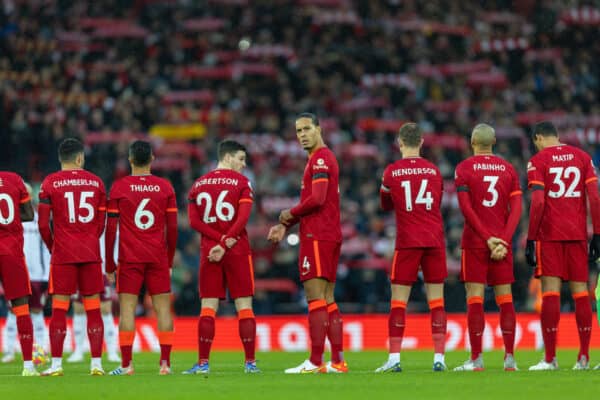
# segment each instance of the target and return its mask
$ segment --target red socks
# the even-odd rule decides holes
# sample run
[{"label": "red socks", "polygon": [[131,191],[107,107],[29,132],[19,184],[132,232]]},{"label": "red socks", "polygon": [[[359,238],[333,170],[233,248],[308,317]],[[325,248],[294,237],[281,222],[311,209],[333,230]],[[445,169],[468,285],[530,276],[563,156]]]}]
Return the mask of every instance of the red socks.
[{"label": "red socks", "polygon": [[586,356],[587,360],[589,360],[589,349],[592,327],[592,311],[590,302],[588,292],[584,291],[572,295],[575,302],[575,306],[576,322],[578,330],[580,342],[580,350],[578,356],[578,361],[581,356]]},{"label": "red socks", "polygon": [[208,361],[211,347],[215,333],[215,317],[216,313],[214,309],[208,308],[202,308],[198,324],[199,358],[199,363],[206,361]]},{"label": "red socks", "polygon": [[170,356],[172,347],[173,339],[173,331],[159,331],[158,334],[159,341],[161,353],[159,364],[165,361],[169,367],[170,365]]},{"label": "red socks", "polygon": [[329,320],[328,319],[329,324],[327,332],[327,336],[331,345],[331,360],[334,365],[343,361],[343,321],[340,312],[336,303],[327,304],[327,308]]},{"label": "red socks", "polygon": [[52,304],[52,315],[49,327],[49,333],[52,357],[57,358],[62,357],[63,351],[64,341],[66,334],[66,315],[70,304],[68,300],[65,301],[61,300],[53,299]]},{"label": "red socks", "polygon": [[546,292],[542,294],[541,324],[542,332],[545,348],[545,361],[549,363],[553,361],[556,355],[556,346],[557,330],[560,317],[560,292]]},{"label": "red socks", "polygon": [[432,338],[434,346],[434,353],[439,354],[445,354],[445,347],[447,323],[446,315],[444,307],[444,299],[441,298],[433,300],[429,301],[429,305],[431,316],[431,326]]},{"label": "red socks", "polygon": [[256,320],[252,309],[243,309],[238,311],[238,321],[239,335],[244,349],[246,362],[251,362],[255,361],[256,332]]},{"label": "red socks", "polygon": [[467,299],[467,319],[470,343],[471,347],[471,359],[474,360],[478,358],[482,351],[482,337],[485,326],[483,303],[483,298],[478,296],[472,296]]},{"label": "red socks", "polygon": [[400,353],[401,349],[405,326],[406,303],[402,301],[392,300],[388,323],[389,343],[389,353]]},{"label": "red socks", "polygon": [[132,358],[132,348],[135,337],[135,331],[123,331],[119,330],[119,340],[121,352],[122,359],[121,366],[125,368],[130,366]]},{"label": "red socks", "polygon": [[104,336],[104,327],[100,310],[100,298],[84,298],[83,301],[84,308],[86,312],[87,322],[87,329],[90,347],[91,358],[98,358],[102,356],[102,351]]},{"label": "red socks", "polygon": [[500,310],[500,326],[503,338],[505,349],[505,354],[514,354],[515,331],[516,327],[516,318],[513,301],[512,294],[501,295],[496,296],[496,302]]},{"label": "red socks", "polygon": [[12,310],[16,317],[17,329],[21,346],[23,358],[24,361],[32,361],[33,335],[33,326],[29,310],[29,304],[23,304],[23,305],[12,307]]},{"label": "red socks", "polygon": [[322,358],[323,358],[325,339],[327,335],[329,320],[329,316],[327,310],[327,304],[324,299],[310,301],[308,305],[309,312],[308,314],[309,328],[311,340],[311,351],[310,360],[314,365],[321,366],[323,362]]}]

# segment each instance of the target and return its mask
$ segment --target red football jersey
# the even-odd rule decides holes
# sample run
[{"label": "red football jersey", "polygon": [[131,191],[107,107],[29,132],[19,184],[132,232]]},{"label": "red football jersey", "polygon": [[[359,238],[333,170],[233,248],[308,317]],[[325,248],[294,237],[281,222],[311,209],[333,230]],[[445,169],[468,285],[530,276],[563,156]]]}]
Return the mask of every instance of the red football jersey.
[{"label": "red football jersey", "polygon": [[[495,155],[475,155],[459,163],[455,171],[455,182],[457,191],[468,191],[473,210],[493,236],[500,237],[506,225],[510,211],[510,197],[521,193],[518,174],[510,163]],[[465,222],[462,239],[461,248],[487,248],[487,244],[474,230],[471,226]]]},{"label": "red football jersey", "polygon": [[[239,204],[245,202],[253,203],[253,191],[249,180],[242,174],[230,169],[216,169],[197,179],[189,192],[188,199],[197,209],[203,223],[224,235],[236,221]],[[250,251],[249,243],[246,229],[244,228],[236,245],[236,249]],[[208,249],[219,243],[203,235],[201,239],[201,248]]]},{"label": "red football jersey", "polygon": [[301,189],[301,203],[311,195],[312,187],[312,181],[320,179],[327,179],[328,183],[325,201],[317,210],[300,218],[300,224],[299,233],[301,239],[341,242],[342,240],[340,214],[339,171],[338,161],[332,151],[326,147],[321,147],[314,152],[309,158],[304,171]]},{"label": "red football jersey", "polygon": [[23,256],[23,248],[24,242],[23,227],[21,222],[20,205],[29,201],[30,197],[20,176],[11,172],[0,172],[0,255],[4,255]]},{"label": "red football jersey", "polygon": [[545,148],[532,157],[528,165],[528,187],[539,186],[544,188],[545,200],[543,214],[536,239],[546,241],[562,241],[587,240],[586,220],[587,216],[586,185],[590,180],[596,179],[595,168],[590,156],[585,152],[575,147],[567,145],[560,145]]},{"label": "red football jersey", "polygon": [[59,171],[49,175],[43,181],[39,195],[40,203],[50,204],[52,216],[54,243],[51,252],[51,264],[101,262],[99,239],[104,229],[105,219],[99,217],[99,211],[106,211],[106,194],[104,185],[101,179],[89,171],[79,169],[73,170]]},{"label": "red football jersey", "polygon": [[445,247],[442,217],[440,209],[443,189],[443,181],[439,169],[432,163],[420,157],[409,157],[397,161],[386,167],[383,177],[381,190],[391,195],[396,217],[396,249],[408,248]]},{"label": "red football jersey", "polygon": [[113,185],[110,192],[107,211],[109,216],[119,214],[119,262],[136,263],[165,263],[167,256],[166,231],[167,212],[177,213],[176,197],[172,185],[165,179],[151,175],[127,176],[116,181]]}]

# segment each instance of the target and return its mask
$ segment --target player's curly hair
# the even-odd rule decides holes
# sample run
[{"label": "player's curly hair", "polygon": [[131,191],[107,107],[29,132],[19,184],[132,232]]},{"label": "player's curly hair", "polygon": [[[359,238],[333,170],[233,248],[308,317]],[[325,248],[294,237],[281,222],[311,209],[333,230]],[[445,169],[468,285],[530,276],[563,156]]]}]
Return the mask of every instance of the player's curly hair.
[{"label": "player's curly hair", "polygon": [[73,162],[79,154],[84,152],[84,145],[79,139],[75,138],[65,138],[60,144],[58,150],[58,157],[60,162]]},{"label": "player's curly hair", "polygon": [[411,122],[402,125],[399,131],[398,136],[406,146],[411,147],[417,147],[421,144],[422,136],[421,130],[418,125],[418,124]]}]

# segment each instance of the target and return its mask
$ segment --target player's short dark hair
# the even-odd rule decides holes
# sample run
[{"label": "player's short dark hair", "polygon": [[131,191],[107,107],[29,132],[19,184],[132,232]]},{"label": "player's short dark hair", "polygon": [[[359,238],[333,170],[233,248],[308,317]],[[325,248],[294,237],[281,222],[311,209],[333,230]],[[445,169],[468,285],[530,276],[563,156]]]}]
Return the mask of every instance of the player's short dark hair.
[{"label": "player's short dark hair", "polygon": [[318,126],[320,125],[318,117],[317,118],[316,114],[308,112],[305,112],[301,113],[296,116],[296,120],[303,118],[307,118],[310,119],[313,125]]},{"label": "player's short dark hair", "polygon": [[556,128],[552,122],[548,121],[544,121],[536,124],[533,129],[532,133],[532,137],[535,138],[536,135],[540,135],[544,137],[549,137],[551,136],[558,137],[558,132]]},{"label": "player's short dark hair", "polygon": [[421,144],[422,136],[421,130],[416,123],[409,122],[402,125],[399,131],[398,136],[406,146],[411,147],[417,147]]},{"label": "player's short dark hair", "polygon": [[218,145],[217,153],[218,155],[218,160],[220,161],[224,159],[225,155],[230,154],[234,154],[240,151],[247,153],[245,146],[238,142],[233,140],[222,140]]},{"label": "player's short dark hair", "polygon": [[58,150],[58,157],[60,162],[74,162],[78,155],[84,152],[84,148],[83,144],[79,139],[75,138],[65,138],[60,144]]},{"label": "player's short dark hair", "polygon": [[149,164],[152,160],[152,147],[150,143],[142,140],[138,140],[129,145],[129,157],[132,163],[136,166],[145,166]]}]

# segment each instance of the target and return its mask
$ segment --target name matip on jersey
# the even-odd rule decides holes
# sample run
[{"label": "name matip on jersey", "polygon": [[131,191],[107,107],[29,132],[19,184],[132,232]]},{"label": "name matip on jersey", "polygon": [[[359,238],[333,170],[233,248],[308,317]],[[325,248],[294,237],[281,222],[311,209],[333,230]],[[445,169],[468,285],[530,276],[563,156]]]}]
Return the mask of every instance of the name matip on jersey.
[{"label": "name matip on jersey", "polygon": [[20,176],[11,172],[0,172],[0,255],[4,255],[23,256],[23,227],[21,222],[20,205],[30,201],[30,197],[26,189],[24,182]]},{"label": "name matip on jersey", "polygon": [[119,262],[136,263],[157,262],[165,262],[167,257],[166,229],[167,213],[172,212],[177,213],[176,197],[172,185],[165,179],[152,175],[132,176],[122,177],[114,183],[110,192],[107,213],[119,215],[119,227],[118,258]]},{"label": "name matip on jersey", "polygon": [[[506,225],[510,212],[510,197],[521,194],[518,174],[510,163],[496,155],[475,155],[459,163],[455,171],[455,182],[457,191],[468,192],[472,208],[481,221],[493,236],[500,237]],[[470,225],[465,222],[462,239],[461,248],[487,248],[487,242],[479,236]]]},{"label": "name matip on jersey", "polygon": [[586,220],[587,216],[586,183],[597,179],[595,173],[595,168],[590,156],[582,150],[569,145],[559,145],[545,148],[532,157],[528,164],[528,187],[540,186],[544,188],[545,200],[543,214],[536,240],[551,241],[564,241],[587,240]]},{"label": "name matip on jersey", "polygon": [[104,184],[98,176],[86,170],[74,170],[58,171],[47,176],[43,181],[39,195],[40,203],[50,204],[54,240],[51,255],[51,264],[83,263],[101,262],[99,243],[99,238],[104,229],[105,220],[99,216],[99,211],[106,211],[106,194]]},{"label": "name matip on jersey", "polygon": [[[237,220],[239,204],[246,202],[253,203],[253,192],[249,179],[242,174],[230,169],[216,169],[197,179],[190,190],[188,200],[197,207],[198,213],[203,222],[224,236]],[[250,250],[247,232],[244,228],[236,244],[236,248]],[[218,244],[208,237],[202,236],[201,241],[201,246],[206,249]]]},{"label": "name matip on jersey", "polygon": [[310,196],[312,192],[312,184],[314,180],[321,179],[328,179],[328,184],[326,198],[322,206],[315,211],[300,218],[300,224],[299,233],[301,239],[342,242],[340,213],[339,172],[339,166],[334,154],[328,147],[321,147],[314,152],[310,157],[304,171],[301,189],[300,201],[302,202]]},{"label": "name matip on jersey", "polygon": [[383,176],[381,191],[390,193],[394,207],[396,220],[396,249],[406,248],[445,247],[442,217],[440,209],[443,189],[443,181],[439,169],[432,163],[420,157],[409,157],[397,161],[387,166]]}]

